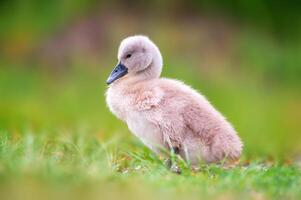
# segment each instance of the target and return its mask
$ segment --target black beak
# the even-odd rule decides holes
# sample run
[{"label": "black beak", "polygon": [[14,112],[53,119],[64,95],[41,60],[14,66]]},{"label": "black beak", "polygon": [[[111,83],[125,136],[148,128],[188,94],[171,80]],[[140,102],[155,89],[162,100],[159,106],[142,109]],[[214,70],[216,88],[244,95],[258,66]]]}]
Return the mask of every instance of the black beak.
[{"label": "black beak", "polygon": [[128,73],[128,69],[123,65],[120,62],[113,70],[110,75],[106,82],[108,85],[112,83],[116,80],[122,77]]}]

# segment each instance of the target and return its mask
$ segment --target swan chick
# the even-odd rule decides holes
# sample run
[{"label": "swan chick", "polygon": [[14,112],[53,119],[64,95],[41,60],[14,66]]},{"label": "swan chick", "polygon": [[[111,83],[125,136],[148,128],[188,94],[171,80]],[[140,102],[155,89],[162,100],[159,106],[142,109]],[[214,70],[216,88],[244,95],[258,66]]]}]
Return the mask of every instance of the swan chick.
[{"label": "swan chick", "polygon": [[126,123],[130,131],[142,141],[145,145],[158,154],[164,155],[168,152],[173,151],[189,163],[196,166],[200,163],[218,163],[225,160],[234,161],[238,160],[241,154],[243,145],[237,133],[230,123],[225,119],[221,113],[217,111],[203,95],[182,82],[177,80],[165,78],[160,78],[163,64],[161,53],[158,48],[148,37],[140,35],[124,38],[118,49],[118,63],[111,73],[107,80],[108,88],[106,94],[106,102],[111,112],[118,118]]}]

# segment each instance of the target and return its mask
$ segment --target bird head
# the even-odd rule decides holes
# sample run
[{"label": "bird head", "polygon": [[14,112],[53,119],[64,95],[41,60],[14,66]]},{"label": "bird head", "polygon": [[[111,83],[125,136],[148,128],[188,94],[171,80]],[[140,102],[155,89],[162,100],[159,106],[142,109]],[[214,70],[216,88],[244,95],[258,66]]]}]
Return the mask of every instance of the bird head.
[{"label": "bird head", "polygon": [[125,38],[121,43],[119,47],[118,54],[118,63],[111,73],[107,80],[107,84],[110,84],[119,79],[125,76],[133,77],[137,77],[146,79],[153,78],[158,78],[162,70],[162,57],[160,52],[158,48],[148,37],[139,35],[137,36],[133,36]]}]

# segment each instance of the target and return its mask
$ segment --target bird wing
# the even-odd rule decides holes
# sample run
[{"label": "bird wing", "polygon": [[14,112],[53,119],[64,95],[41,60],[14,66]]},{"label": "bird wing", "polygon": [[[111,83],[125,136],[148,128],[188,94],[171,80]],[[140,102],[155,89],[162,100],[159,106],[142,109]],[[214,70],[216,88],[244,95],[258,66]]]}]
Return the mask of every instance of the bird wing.
[{"label": "bird wing", "polygon": [[138,111],[150,110],[151,109],[155,107],[159,104],[163,97],[163,92],[158,88],[152,88],[152,89],[144,91],[141,93],[137,95],[137,97],[135,101],[135,105]]}]

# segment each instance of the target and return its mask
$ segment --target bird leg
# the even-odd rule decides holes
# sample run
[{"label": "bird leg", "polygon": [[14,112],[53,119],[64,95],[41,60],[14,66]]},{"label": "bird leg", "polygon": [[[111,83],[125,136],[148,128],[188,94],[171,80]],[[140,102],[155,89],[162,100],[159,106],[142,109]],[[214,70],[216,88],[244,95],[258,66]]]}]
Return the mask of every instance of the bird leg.
[{"label": "bird leg", "polygon": [[172,171],[170,172],[178,173],[176,174],[181,174],[181,170],[179,166],[177,165],[175,161],[175,157],[179,155],[180,150],[179,147],[172,147],[171,150],[170,158],[168,158],[168,160],[166,162],[167,167]]}]

